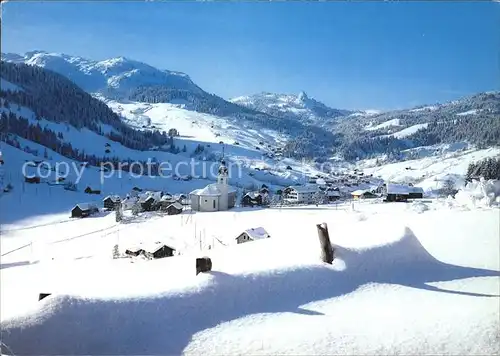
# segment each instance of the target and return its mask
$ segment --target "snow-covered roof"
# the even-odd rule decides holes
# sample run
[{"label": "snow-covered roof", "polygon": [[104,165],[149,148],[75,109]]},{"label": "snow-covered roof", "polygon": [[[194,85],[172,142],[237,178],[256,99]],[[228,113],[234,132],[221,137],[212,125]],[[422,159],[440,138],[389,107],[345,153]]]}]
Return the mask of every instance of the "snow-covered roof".
[{"label": "snow-covered roof", "polygon": [[75,208],[78,207],[82,210],[86,210],[97,209],[97,206],[95,204],[91,203],[79,203],[75,205]]},{"label": "snow-covered roof", "polygon": [[170,248],[175,250],[174,248],[165,243],[157,241],[158,242],[150,242],[142,243],[142,242],[129,248],[129,250],[134,251],[143,250],[150,253],[154,253],[155,252],[164,246],[166,246]]},{"label": "snow-covered roof", "polygon": [[340,197],[340,192],[338,191],[331,190],[327,190],[327,196],[336,197]]},{"label": "snow-covered roof", "polygon": [[105,200],[110,199],[114,202],[117,202],[121,200],[121,199],[119,195],[109,195],[107,196],[102,200]]},{"label": "snow-covered roof", "polygon": [[261,196],[261,193],[257,191],[257,192],[255,191],[253,192],[249,192],[244,195],[248,195],[248,196],[253,199],[258,197]]},{"label": "snow-covered roof", "polygon": [[317,185],[314,185],[310,184],[312,185],[298,186],[290,186],[289,188],[297,192],[298,193],[306,193],[317,192],[319,188],[318,187]]},{"label": "snow-covered roof", "polygon": [[356,190],[355,192],[354,190],[351,194],[354,196],[360,196],[367,192],[367,190]]},{"label": "snow-covered roof", "polygon": [[412,186],[414,187],[408,187],[411,188],[411,192],[414,193],[420,193],[424,194],[424,192],[423,188],[419,187],[418,187]]},{"label": "snow-covered roof", "polygon": [[256,227],[258,228],[253,228],[245,230],[244,232],[248,234],[248,236],[254,240],[269,238],[270,236],[267,232],[263,227]]},{"label": "snow-covered roof", "polygon": [[183,208],[183,207],[179,202],[175,202],[171,204],[168,207],[172,206],[177,209],[180,210],[184,209]]},{"label": "snow-covered roof", "polygon": [[160,201],[164,202],[167,201],[173,201],[175,200],[173,196],[169,194],[166,194],[161,197]]},{"label": "snow-covered roof", "polygon": [[[205,188],[194,190],[190,193],[191,195],[206,196],[219,196],[222,194],[220,189],[219,186],[221,185],[214,183],[207,185]],[[236,192],[236,189],[231,186],[228,186],[228,193]]]},{"label": "snow-covered roof", "polygon": [[387,194],[394,194],[407,195],[411,192],[413,187],[408,186],[404,185],[388,183],[387,186]]},{"label": "snow-covered roof", "polygon": [[157,197],[156,197],[152,195],[144,195],[140,197],[139,202],[140,203],[146,202],[147,201],[151,199],[154,200],[158,200]]}]

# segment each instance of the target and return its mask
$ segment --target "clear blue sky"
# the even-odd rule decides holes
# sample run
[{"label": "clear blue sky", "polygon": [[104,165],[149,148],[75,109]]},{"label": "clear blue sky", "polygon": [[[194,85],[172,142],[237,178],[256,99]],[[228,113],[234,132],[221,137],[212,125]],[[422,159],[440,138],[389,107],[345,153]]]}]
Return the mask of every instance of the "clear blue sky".
[{"label": "clear blue sky", "polygon": [[500,3],[468,2],[354,2],[252,2],[229,3],[205,2],[50,2],[11,2],[3,5],[2,51],[20,53],[36,49],[77,55],[94,59],[123,56],[142,61],[160,68],[186,72],[199,85],[206,90],[227,98],[264,91],[294,93],[304,90],[311,96],[335,107],[353,109],[391,109],[449,100],[481,91],[498,90],[500,86]]}]

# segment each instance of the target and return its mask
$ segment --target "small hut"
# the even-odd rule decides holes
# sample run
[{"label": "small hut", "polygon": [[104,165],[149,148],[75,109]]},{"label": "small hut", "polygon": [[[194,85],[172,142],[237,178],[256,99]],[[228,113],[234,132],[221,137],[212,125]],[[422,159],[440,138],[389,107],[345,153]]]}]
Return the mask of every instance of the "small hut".
[{"label": "small hut", "polygon": [[90,194],[101,194],[101,191],[99,190],[94,190],[89,186],[88,185],[84,191],[85,193]]},{"label": "small hut", "polygon": [[422,199],[424,194],[423,188],[419,187],[415,187],[411,186],[410,189],[408,198],[411,199]]},{"label": "small hut", "polygon": [[356,190],[351,193],[352,197],[356,200],[363,199],[376,198],[377,196],[373,193],[367,190]]},{"label": "small hut", "polygon": [[409,198],[409,194],[411,189],[412,188],[404,185],[394,184],[390,184],[390,183],[386,185],[386,197],[384,201],[389,202],[406,202]]},{"label": "small hut", "polygon": [[241,205],[244,206],[261,206],[263,201],[262,196],[259,192],[249,192],[242,197],[241,201]]},{"label": "small hut", "polygon": [[176,202],[171,204],[166,208],[167,215],[176,215],[182,213],[183,209],[183,207],[179,202]]},{"label": "small hut", "polygon": [[143,196],[139,199],[139,203],[144,211],[152,211],[156,210],[159,206],[158,201],[154,196],[150,195],[148,196]]},{"label": "small hut", "polygon": [[127,255],[136,257],[141,255],[147,258],[152,259],[164,258],[165,257],[170,257],[174,255],[175,249],[163,243],[159,242],[153,243],[147,243],[145,244],[141,243],[137,246],[132,247],[126,250],[125,253]]},{"label": "small hut", "polygon": [[237,243],[239,244],[251,241],[259,240],[269,238],[271,237],[263,227],[256,227],[258,228],[254,228],[248,229],[246,230],[237,237],[236,238]]},{"label": "small hut", "polygon": [[112,195],[105,197],[103,200],[103,205],[105,209],[110,210],[115,210],[117,206],[121,203],[121,199],[120,196],[116,195]]},{"label": "small hut", "polygon": [[71,211],[71,217],[74,218],[81,218],[89,216],[97,212],[98,212],[98,208],[94,204],[84,203],[80,203],[75,206]]}]

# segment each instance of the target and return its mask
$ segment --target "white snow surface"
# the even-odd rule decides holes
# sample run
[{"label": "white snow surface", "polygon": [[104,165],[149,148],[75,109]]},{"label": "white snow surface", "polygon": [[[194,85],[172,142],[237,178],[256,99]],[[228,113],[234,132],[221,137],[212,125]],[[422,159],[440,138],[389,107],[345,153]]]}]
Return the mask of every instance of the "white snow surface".
[{"label": "white snow surface", "polygon": [[[376,202],[356,202],[353,210],[349,205],[271,209],[242,209],[223,212],[185,214],[162,217],[139,218],[132,224],[115,224],[113,215],[2,233],[2,253],[7,240],[27,239],[34,241],[34,246],[2,256],[1,277],[2,283],[1,296],[2,340],[16,354],[119,354],[123,355],[156,354],[218,355],[223,354],[315,354],[444,354],[495,355],[500,351],[498,336],[500,306],[498,292],[500,285],[499,208],[468,209],[429,199],[426,211],[407,209],[407,204],[383,204]],[[150,241],[166,243],[181,251],[180,256],[151,261],[136,259],[111,259],[112,246],[118,242],[121,251],[130,246]],[[335,259],[332,266],[320,263],[316,224],[327,222],[335,248]],[[234,239],[245,227],[262,226],[271,234],[269,239],[236,245]],[[213,260],[212,272],[194,275],[194,258],[206,255]],[[196,231],[202,231],[202,241],[219,240],[209,251],[204,243],[200,252]],[[70,238],[75,230],[95,233],[79,238]],[[40,302],[36,301],[38,293],[54,293]],[[54,243],[61,237],[67,238],[64,242]]]},{"label": "white snow surface", "polygon": [[373,131],[376,130],[387,128],[394,126],[400,126],[400,119],[392,119],[377,125],[373,125],[371,124],[365,127],[365,130]]},{"label": "white snow surface", "polygon": [[[500,148],[477,149],[464,146],[455,151],[440,147],[441,152],[437,155],[422,156],[423,158],[392,163],[379,166],[374,165],[374,160],[367,160],[359,162],[359,167],[362,168],[365,174],[372,174],[390,182],[397,183],[414,183],[415,186],[421,187],[427,192],[440,189],[444,181],[451,179],[455,182],[457,190],[465,184],[464,176],[470,162],[476,162],[489,157],[496,157],[500,156]],[[435,147],[429,147],[427,151],[433,151],[439,149]]]},{"label": "white snow surface", "polygon": [[419,124],[413,125],[397,132],[390,135],[392,136],[399,139],[407,137],[417,132],[418,130],[427,128],[428,124],[429,123],[422,123],[424,124]]},{"label": "white snow surface", "polygon": [[473,115],[477,114],[482,110],[475,109],[471,109],[473,110],[464,111],[466,112],[457,113],[456,115],[458,116],[462,116]]}]

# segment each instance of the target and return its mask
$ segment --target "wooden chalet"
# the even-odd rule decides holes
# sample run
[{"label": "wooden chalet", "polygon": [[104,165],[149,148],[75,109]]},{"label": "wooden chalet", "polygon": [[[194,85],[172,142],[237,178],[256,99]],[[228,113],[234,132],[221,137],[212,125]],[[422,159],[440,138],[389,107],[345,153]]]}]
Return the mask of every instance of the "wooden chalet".
[{"label": "wooden chalet", "polygon": [[384,201],[389,202],[405,202],[409,199],[411,187],[403,185],[389,183],[389,184],[386,185],[386,196],[384,200]]},{"label": "wooden chalet", "polygon": [[378,196],[373,193],[367,190],[356,190],[351,193],[352,196],[354,200],[365,199],[375,198]]},{"label": "wooden chalet", "polygon": [[83,218],[91,215],[99,211],[96,205],[87,203],[80,203],[75,206],[71,211],[71,217],[74,218]]},{"label": "wooden chalet", "polygon": [[414,187],[412,186],[409,192],[409,199],[419,199],[423,198],[424,192],[422,188],[420,187]]},{"label": "wooden chalet", "polygon": [[246,242],[259,240],[269,238],[271,237],[263,227],[256,227],[258,228],[253,228],[245,230],[245,231],[238,236],[236,238],[237,244],[245,243]]},{"label": "wooden chalet", "polygon": [[242,197],[241,201],[241,205],[244,206],[261,206],[263,202],[262,195],[258,192],[249,192]]},{"label": "wooden chalet", "polygon": [[138,246],[126,250],[125,253],[127,255],[136,257],[141,255],[147,258],[152,259],[157,259],[161,258],[170,257],[174,255],[175,249],[167,245],[160,242],[157,242],[152,244],[144,244],[146,245],[141,244]]},{"label": "wooden chalet", "polygon": [[178,202],[175,202],[166,207],[165,211],[166,211],[168,215],[176,215],[182,213],[183,209],[183,208],[182,204]]},{"label": "wooden chalet", "polygon": [[144,196],[139,199],[139,204],[140,204],[143,211],[152,211],[156,210],[160,207],[159,202],[154,196],[150,195],[151,196]]},{"label": "wooden chalet", "polygon": [[105,209],[110,210],[115,210],[117,206],[121,203],[121,199],[120,196],[116,195],[112,195],[105,197],[103,200],[103,205]]}]

